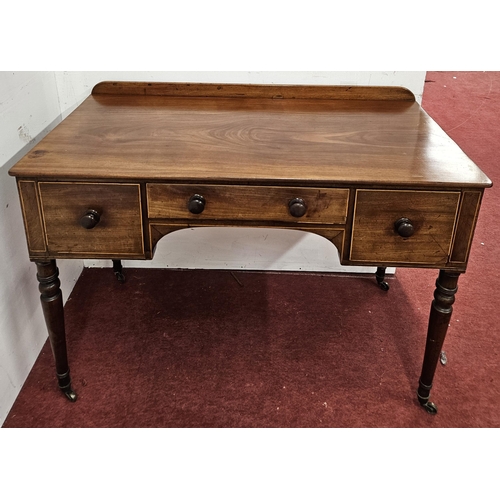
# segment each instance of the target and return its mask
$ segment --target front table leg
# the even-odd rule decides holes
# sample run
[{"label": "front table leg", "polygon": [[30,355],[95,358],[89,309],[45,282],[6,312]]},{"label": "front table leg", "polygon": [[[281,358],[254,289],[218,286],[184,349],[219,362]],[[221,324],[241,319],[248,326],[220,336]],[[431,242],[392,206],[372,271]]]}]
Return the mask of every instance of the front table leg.
[{"label": "front table leg", "polygon": [[436,287],[430,313],[426,345],[422,369],[417,396],[420,403],[428,412],[433,414],[437,413],[437,408],[435,404],[429,401],[431,387],[436,368],[438,363],[452,313],[452,305],[455,300],[455,296],[457,289],[457,284],[460,273],[441,270],[436,283]]},{"label": "front table leg", "polygon": [[62,295],[60,287],[59,272],[54,259],[47,261],[37,261],[37,278],[39,282],[40,297],[44,316],[48,331],[51,346],[55,362],[59,388],[71,402],[76,401],[77,397],[71,386],[71,382],[68,363],[67,354],[63,306]]}]

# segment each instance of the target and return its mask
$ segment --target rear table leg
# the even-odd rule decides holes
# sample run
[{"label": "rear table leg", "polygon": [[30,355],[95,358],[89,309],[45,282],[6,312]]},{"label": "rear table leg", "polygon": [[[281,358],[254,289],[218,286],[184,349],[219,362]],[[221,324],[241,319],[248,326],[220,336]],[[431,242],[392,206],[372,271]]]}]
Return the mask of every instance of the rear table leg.
[{"label": "rear table leg", "polygon": [[377,267],[377,270],[375,275],[377,283],[382,290],[387,291],[390,289],[389,284],[385,281],[385,277],[386,267]]},{"label": "rear table leg", "polygon": [[122,267],[121,260],[116,260],[114,259],[112,260],[113,264],[113,271],[117,279],[120,283],[124,283],[125,281],[125,277],[122,272]]}]

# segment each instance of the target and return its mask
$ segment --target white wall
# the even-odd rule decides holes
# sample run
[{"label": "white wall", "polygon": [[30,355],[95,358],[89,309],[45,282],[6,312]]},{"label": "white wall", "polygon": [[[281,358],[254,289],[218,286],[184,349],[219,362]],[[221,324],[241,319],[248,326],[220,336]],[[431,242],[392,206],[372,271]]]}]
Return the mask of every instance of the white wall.
[{"label": "white wall", "polygon": [[[212,229],[199,228],[192,230],[179,231],[160,240],[153,262],[124,261],[124,266],[168,268],[199,268],[289,271],[346,272],[374,272],[374,268],[347,267],[340,265],[337,251],[334,246],[319,236],[295,231],[242,228],[222,228]],[[416,95],[417,102],[421,102],[425,76],[425,72],[269,72],[227,72],[61,72],[56,74],[63,116],[73,110],[81,101],[87,97],[96,83],[105,80],[165,81],[190,82],[277,84],[352,85],[385,85],[406,87]],[[108,260],[85,260],[85,267],[103,267],[112,265]],[[394,272],[393,267],[387,272]]]},{"label": "white wall", "polygon": [[[421,103],[425,72],[0,72],[0,365],[0,426],[4,420],[17,396],[47,336],[40,305],[35,265],[29,262],[15,180],[7,174],[8,170],[55,126],[89,95],[93,85],[103,80],[116,80],[247,83],[382,85],[399,85],[409,88]],[[124,262],[125,265],[167,267],[286,270],[335,271],[347,270],[339,265],[335,247],[319,236],[300,232],[235,228],[198,229],[177,232],[161,240],[154,260],[145,263],[138,261]],[[66,300],[84,264],[80,260],[64,261],[59,261],[63,294]],[[110,265],[110,261],[85,261],[85,265],[96,266]],[[373,272],[372,268],[354,269]]]},{"label": "white wall", "polygon": [[[47,337],[47,333],[40,306],[36,266],[29,261],[15,179],[8,175],[7,171],[61,120],[58,92],[54,72],[0,72],[0,425],[3,423]],[[60,261],[60,267],[63,296],[67,298],[83,267],[83,261]]]}]

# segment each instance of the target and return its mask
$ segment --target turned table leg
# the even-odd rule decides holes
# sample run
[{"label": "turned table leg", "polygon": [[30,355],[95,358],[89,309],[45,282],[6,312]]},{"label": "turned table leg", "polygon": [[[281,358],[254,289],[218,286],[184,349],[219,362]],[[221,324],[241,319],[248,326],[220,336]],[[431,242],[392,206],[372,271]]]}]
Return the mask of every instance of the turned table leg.
[{"label": "turned table leg", "polygon": [[72,390],[67,355],[63,304],[60,286],[59,273],[55,260],[37,261],[37,278],[39,282],[40,298],[54,358],[59,387],[68,399],[73,402],[77,399],[76,393]]},{"label": "turned table leg", "polygon": [[388,291],[390,287],[388,283],[385,280],[386,267],[377,267],[376,274],[375,273],[377,283],[382,290],[387,291]]},{"label": "turned table leg", "polygon": [[419,381],[419,387],[417,392],[417,396],[420,403],[428,412],[433,414],[437,413],[437,408],[435,404],[429,401],[431,387],[437,364],[440,358],[442,348],[450,321],[457,288],[457,284],[460,273],[441,270],[436,283],[436,289],[434,293],[434,299],[431,306],[426,345],[421,375]]},{"label": "turned table leg", "polygon": [[120,283],[124,283],[125,281],[125,277],[122,271],[123,271],[123,266],[122,268],[121,260],[114,259],[112,260],[113,266],[113,271],[117,279]]}]

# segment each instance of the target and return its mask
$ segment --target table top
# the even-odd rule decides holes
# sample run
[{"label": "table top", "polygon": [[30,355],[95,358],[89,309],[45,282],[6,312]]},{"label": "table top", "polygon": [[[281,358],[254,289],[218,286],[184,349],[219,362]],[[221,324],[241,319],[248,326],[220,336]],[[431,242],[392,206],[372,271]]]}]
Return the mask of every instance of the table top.
[{"label": "table top", "polygon": [[459,187],[489,188],[491,181],[423,110],[408,90],[397,87],[339,87],[279,86],[106,82],[97,85],[85,101],[9,171],[11,175],[24,178],[133,180],[207,182],[238,184],[341,185],[396,185],[400,187],[430,187],[449,189]]}]

